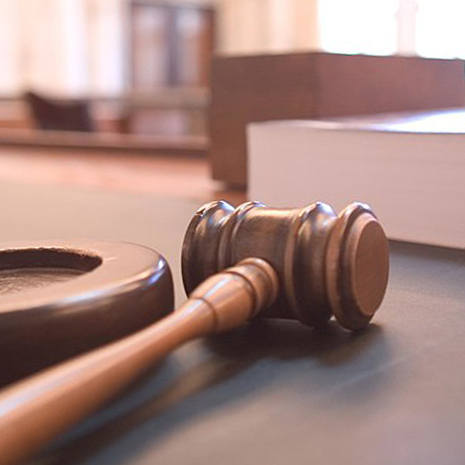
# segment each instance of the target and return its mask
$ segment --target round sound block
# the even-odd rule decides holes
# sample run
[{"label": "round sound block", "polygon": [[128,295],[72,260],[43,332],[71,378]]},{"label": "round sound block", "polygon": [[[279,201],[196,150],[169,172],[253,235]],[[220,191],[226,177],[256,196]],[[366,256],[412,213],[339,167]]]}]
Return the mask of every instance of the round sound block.
[{"label": "round sound block", "polygon": [[6,384],[40,369],[133,332],[167,315],[173,308],[173,286],[169,267],[163,256],[152,250],[135,244],[76,240],[78,241],[60,241],[0,244],[0,367],[0,385]]}]

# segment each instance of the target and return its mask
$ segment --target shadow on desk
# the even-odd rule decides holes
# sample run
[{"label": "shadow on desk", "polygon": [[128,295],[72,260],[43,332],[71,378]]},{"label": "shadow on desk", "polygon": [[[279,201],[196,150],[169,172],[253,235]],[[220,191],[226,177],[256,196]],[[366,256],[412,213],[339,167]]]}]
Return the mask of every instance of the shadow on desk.
[{"label": "shadow on desk", "polygon": [[389,246],[391,254],[396,254],[404,259],[414,258],[418,260],[427,259],[432,259],[436,261],[440,261],[446,263],[465,264],[465,248],[460,249],[455,248],[424,244],[393,240],[389,240]]},{"label": "shadow on desk", "polygon": [[[114,403],[84,422],[62,438],[30,464],[39,465],[78,464],[116,443],[127,435],[131,435],[130,446],[99,459],[98,463],[122,464],[131,462],[132,457],[149,445],[162,441],[165,436],[175,433],[178,428],[188,428],[197,421],[208,436],[208,431],[201,421],[209,413],[234,407],[238,403],[253,403],[255,398],[273,385],[278,387],[277,395],[286,388],[289,377],[311,376],[311,382],[303,385],[310,391],[325,392],[343,384],[370,374],[371,378],[359,392],[360,398],[345,398],[346,402],[363,402],[366,395],[375,395],[384,373],[378,369],[388,357],[389,349],[380,327],[374,324],[361,333],[349,333],[331,322],[325,330],[317,332],[294,321],[262,320],[235,331],[188,344],[169,357],[158,370],[139,382]],[[361,358],[357,364],[351,368],[351,362]]]}]

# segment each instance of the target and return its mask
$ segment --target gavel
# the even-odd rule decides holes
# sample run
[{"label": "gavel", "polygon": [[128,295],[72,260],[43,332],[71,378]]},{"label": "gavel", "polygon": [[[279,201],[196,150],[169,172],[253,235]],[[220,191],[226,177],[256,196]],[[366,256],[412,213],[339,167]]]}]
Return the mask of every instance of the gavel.
[{"label": "gavel", "polygon": [[188,300],[172,313],[143,329],[121,339],[31,376],[10,386],[0,393],[0,465],[10,465],[31,455],[56,436],[94,411],[177,347],[192,339],[235,328],[257,317],[293,318],[313,327],[321,327],[333,315],[344,328],[358,330],[366,327],[381,303],[387,286],[389,267],[387,239],[379,222],[367,205],[352,203],[337,216],[327,204],[315,203],[303,209],[273,209],[256,202],[248,202],[236,208],[222,201],[207,204],[196,212],[187,229],[182,250],[182,273]]}]

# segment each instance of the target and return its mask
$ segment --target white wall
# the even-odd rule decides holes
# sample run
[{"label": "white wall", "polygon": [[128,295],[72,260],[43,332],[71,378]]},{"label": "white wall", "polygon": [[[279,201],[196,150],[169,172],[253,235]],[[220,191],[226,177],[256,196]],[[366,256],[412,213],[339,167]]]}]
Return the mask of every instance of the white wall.
[{"label": "white wall", "polygon": [[88,34],[87,49],[88,55],[88,73],[89,87],[94,94],[101,95],[112,95],[120,93],[125,87],[126,79],[128,75],[127,65],[129,53],[127,49],[127,25],[126,2],[122,0],[87,0]]},{"label": "white wall", "polygon": [[318,0],[217,0],[218,16],[218,52],[226,54],[245,54],[292,51],[302,49],[315,49],[318,45],[318,23],[317,6]]},{"label": "white wall", "polygon": [[[322,48],[334,52],[387,54],[392,53],[412,54],[416,51],[426,56],[455,57],[465,56],[463,28],[461,22],[465,6],[456,0],[445,0],[436,3],[429,0],[385,0],[378,2],[367,0],[164,0],[172,3],[187,2],[217,6],[217,22],[218,52],[225,54],[243,54],[285,52]],[[127,48],[128,0],[0,0],[0,55],[2,59],[0,70],[0,95],[9,95],[22,92],[25,88],[34,88],[51,94],[112,96],[124,91],[128,73],[126,69],[129,54]]]},{"label": "white wall", "polygon": [[51,94],[60,95],[110,95],[119,93],[124,87],[124,36],[125,32],[124,13],[125,1],[120,0],[0,0],[0,53],[3,58],[0,70],[0,95],[16,94],[31,88]]}]

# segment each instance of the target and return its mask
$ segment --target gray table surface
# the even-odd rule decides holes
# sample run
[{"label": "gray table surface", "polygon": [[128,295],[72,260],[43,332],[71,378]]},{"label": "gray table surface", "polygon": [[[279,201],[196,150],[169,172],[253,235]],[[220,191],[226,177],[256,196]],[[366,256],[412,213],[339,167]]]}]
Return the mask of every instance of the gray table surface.
[{"label": "gray table surface", "polygon": [[[160,366],[117,400],[58,440],[29,464],[110,464],[114,465],[177,464],[345,464],[464,464],[465,457],[465,252],[394,242],[391,246],[392,266],[388,294],[371,327],[361,334],[352,335],[331,325],[325,333],[317,333],[295,322],[275,321],[253,325],[226,335],[190,343],[169,356]],[[84,237],[125,240],[151,246],[164,253],[173,266],[178,301],[183,298],[180,282],[179,255],[183,231],[198,203],[174,199],[52,187],[35,187],[1,183],[0,192],[3,199],[0,234],[0,240]]]}]

